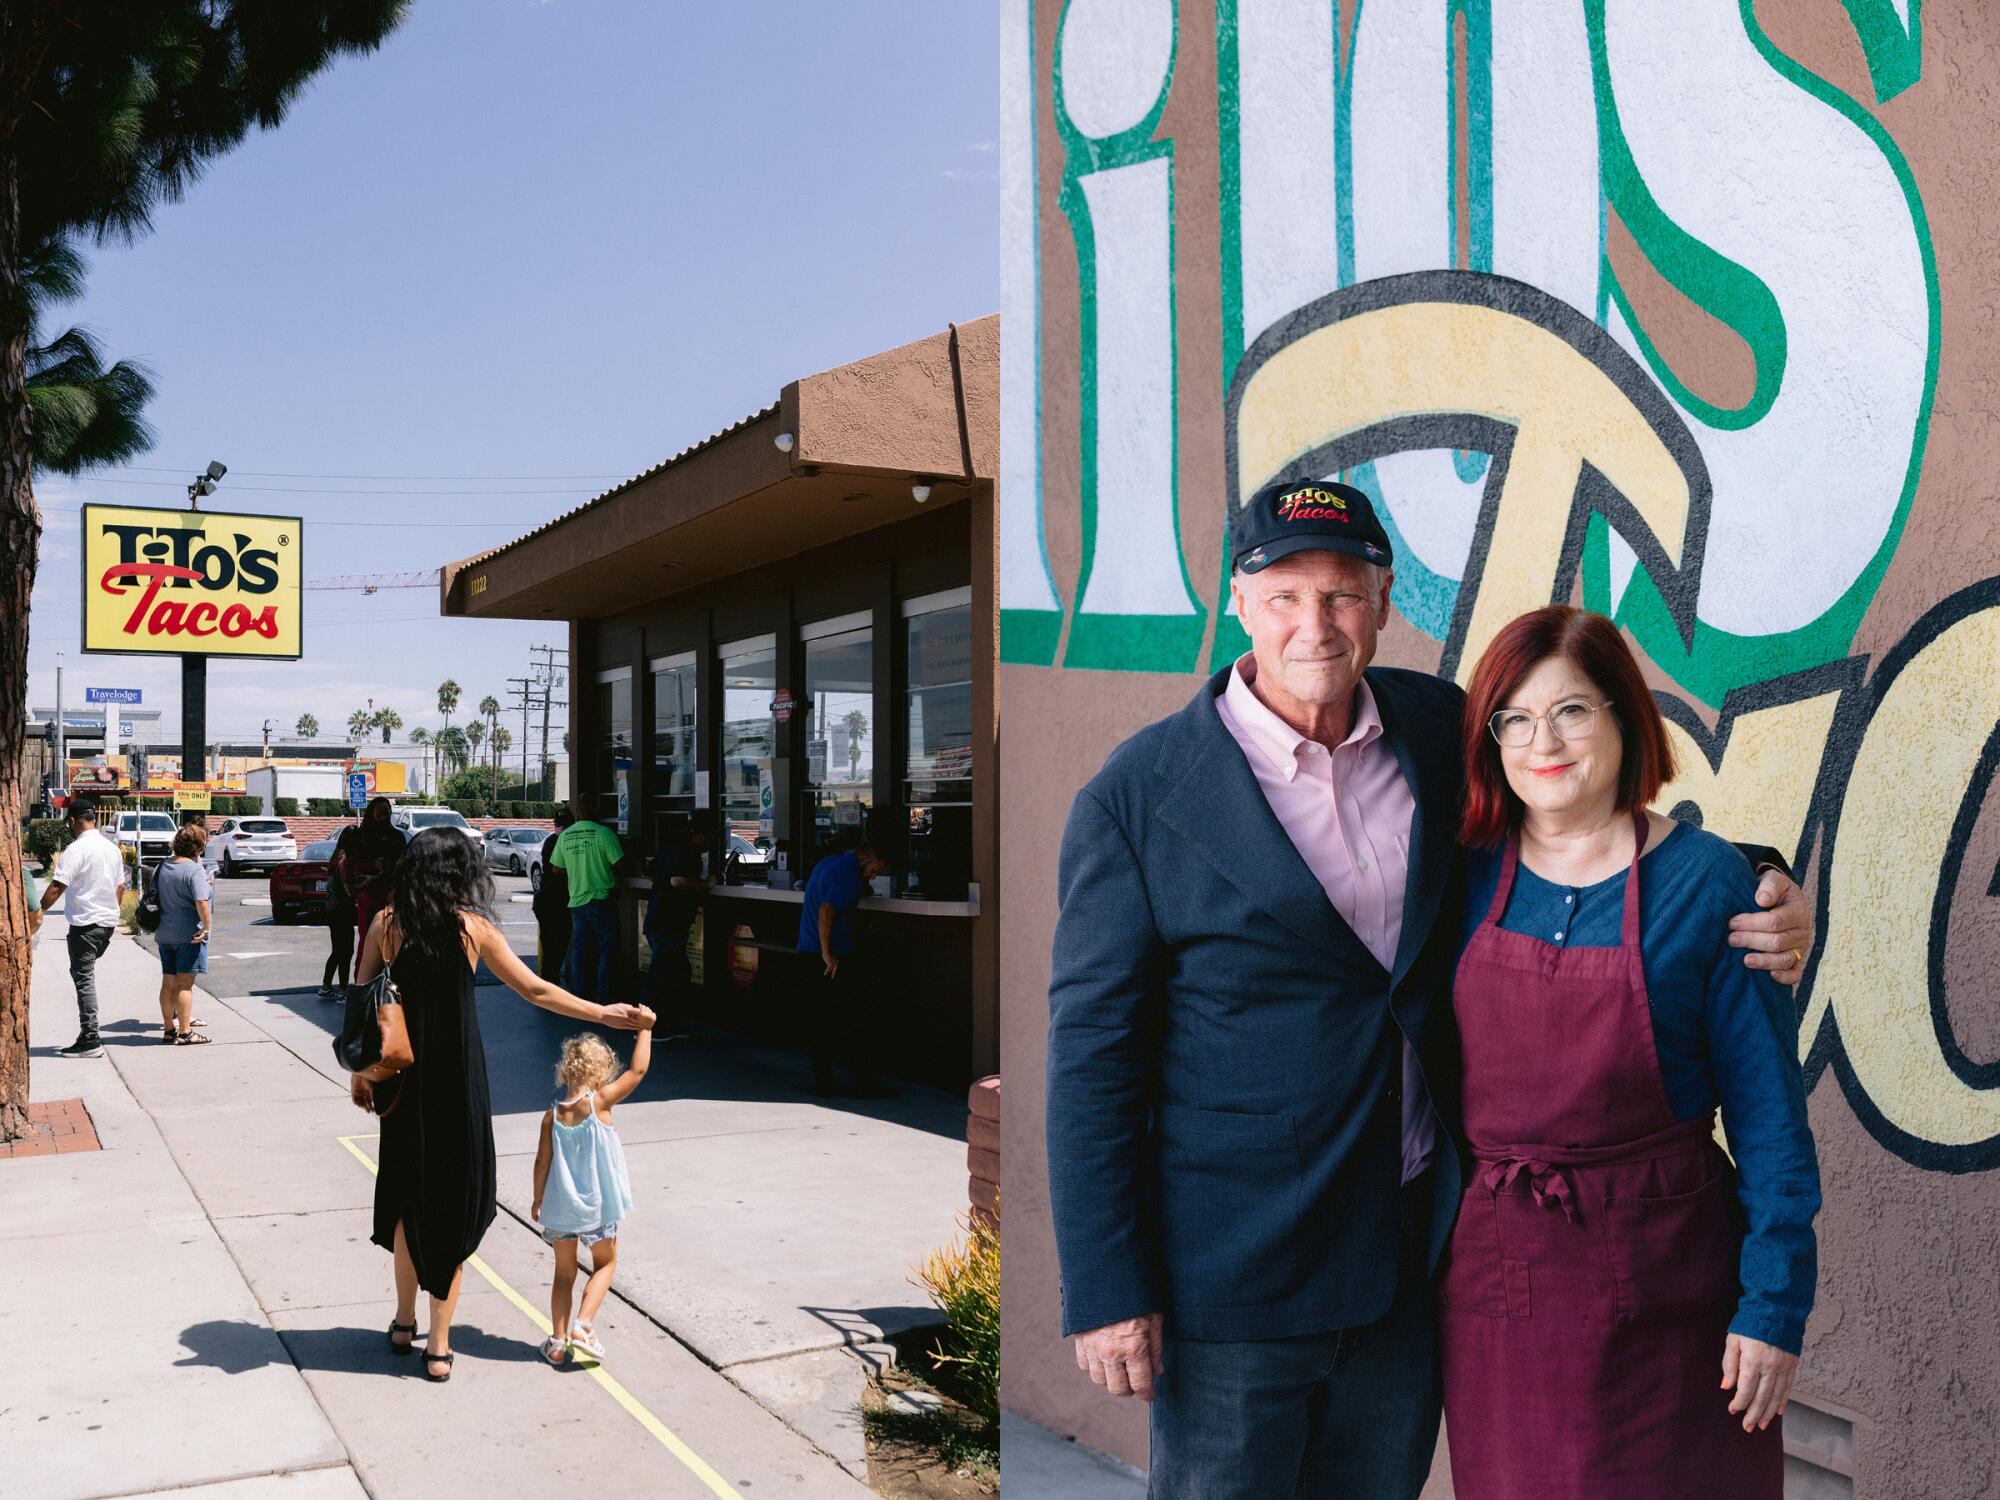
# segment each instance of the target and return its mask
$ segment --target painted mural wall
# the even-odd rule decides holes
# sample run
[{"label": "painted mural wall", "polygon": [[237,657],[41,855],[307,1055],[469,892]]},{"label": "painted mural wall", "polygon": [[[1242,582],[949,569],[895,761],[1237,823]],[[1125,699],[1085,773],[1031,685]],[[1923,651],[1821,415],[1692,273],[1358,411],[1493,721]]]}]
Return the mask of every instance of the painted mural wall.
[{"label": "painted mural wall", "polygon": [[1822,1282],[1800,1384],[1830,1425],[1798,1435],[1856,1495],[1973,1495],[2000,1488],[1990,1435],[2000,1408],[2000,638],[2000,451],[1994,343],[2000,269],[2000,9],[1977,0],[1289,0],[1010,0],[1003,17],[1003,518],[1004,1065],[1016,1088],[1009,1129],[1008,1401],[1038,1419],[1142,1463],[1143,1421],[1083,1387],[1060,1340],[1036,1138],[1055,848],[1069,797],[1120,737],[1177,706],[1248,644],[1228,606],[1225,507],[1273,477],[1338,476],[1369,491],[1394,535],[1396,615],[1379,659],[1463,678],[1499,625],[1555,598],[1612,614],[1643,652],[1684,769],[1659,806],[1793,853],[1819,911],[1823,939],[1800,991],[1801,1051],[1826,1173]]}]

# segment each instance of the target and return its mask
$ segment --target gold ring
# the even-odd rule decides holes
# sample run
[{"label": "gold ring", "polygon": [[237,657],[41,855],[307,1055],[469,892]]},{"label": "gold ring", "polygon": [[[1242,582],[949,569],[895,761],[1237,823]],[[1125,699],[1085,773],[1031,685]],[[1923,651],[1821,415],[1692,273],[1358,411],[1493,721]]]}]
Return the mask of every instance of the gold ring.
[{"label": "gold ring", "polygon": [[1799,968],[1803,967],[1804,956],[1801,949],[1795,948],[1792,951],[1794,959],[1794,967]]}]

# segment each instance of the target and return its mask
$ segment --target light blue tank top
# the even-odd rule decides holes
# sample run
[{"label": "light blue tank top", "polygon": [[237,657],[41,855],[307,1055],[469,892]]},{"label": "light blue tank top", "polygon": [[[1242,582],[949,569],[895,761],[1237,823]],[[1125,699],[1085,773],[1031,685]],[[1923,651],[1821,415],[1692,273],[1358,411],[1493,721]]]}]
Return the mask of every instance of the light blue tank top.
[{"label": "light blue tank top", "polygon": [[559,1106],[587,1102],[590,1110],[582,1122],[568,1127],[556,1116],[551,1119],[552,1158],[543,1196],[541,1223],[546,1230],[570,1234],[597,1230],[622,1220],[632,1207],[628,1170],[616,1129],[596,1116],[594,1091],[587,1091],[580,1099],[558,1100]]}]

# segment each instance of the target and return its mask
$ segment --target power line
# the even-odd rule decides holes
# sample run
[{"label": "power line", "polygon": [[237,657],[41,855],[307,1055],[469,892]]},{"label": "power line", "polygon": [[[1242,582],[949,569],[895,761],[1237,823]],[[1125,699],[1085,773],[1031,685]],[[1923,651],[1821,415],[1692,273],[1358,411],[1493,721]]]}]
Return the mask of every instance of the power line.
[{"label": "power line", "polygon": [[[241,476],[316,479],[342,479],[376,481],[454,481],[503,483],[541,481],[584,481],[617,480],[630,476],[619,474],[520,475],[463,475],[298,473],[279,471],[250,471],[240,470],[231,471]],[[116,466],[123,471],[176,474],[184,472],[178,468],[127,464]]]},{"label": "power line", "polygon": [[[572,495],[581,493],[581,485],[558,489],[513,489],[411,490],[389,489],[355,490],[339,488],[314,488],[291,486],[241,486],[231,483],[230,492],[322,495],[338,497],[365,497],[376,496],[390,498],[435,496],[439,497],[470,496],[484,497]],[[146,480],[93,477],[76,481],[80,484],[103,484],[184,490],[186,485],[170,480]]]}]

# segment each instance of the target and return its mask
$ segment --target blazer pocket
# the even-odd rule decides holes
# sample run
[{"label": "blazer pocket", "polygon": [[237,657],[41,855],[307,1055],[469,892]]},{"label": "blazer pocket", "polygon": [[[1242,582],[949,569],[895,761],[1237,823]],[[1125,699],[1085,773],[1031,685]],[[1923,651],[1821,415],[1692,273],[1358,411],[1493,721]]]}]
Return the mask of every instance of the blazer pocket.
[{"label": "blazer pocket", "polygon": [[1290,1114],[1255,1114],[1162,1105],[1155,1107],[1156,1188],[1163,1270],[1173,1304],[1184,1307],[1216,1307],[1264,1303],[1282,1299],[1296,1291],[1300,1249],[1301,1163],[1295,1128]]},{"label": "blazer pocket", "polygon": [[1607,1198],[1605,1206],[1606,1247],[1613,1278],[1617,1322],[1625,1322],[1679,1313],[1699,1307],[1733,1304],[1740,1296],[1739,1269],[1741,1233],[1736,1224],[1730,1178],[1720,1173],[1692,1192],[1661,1198]]}]

